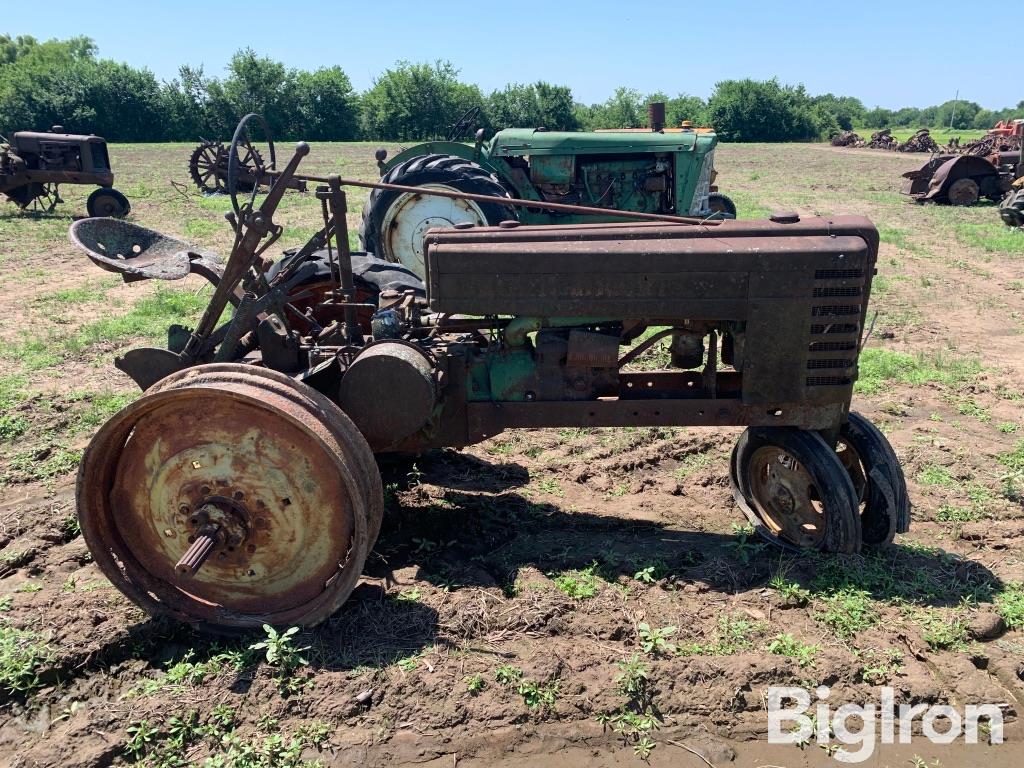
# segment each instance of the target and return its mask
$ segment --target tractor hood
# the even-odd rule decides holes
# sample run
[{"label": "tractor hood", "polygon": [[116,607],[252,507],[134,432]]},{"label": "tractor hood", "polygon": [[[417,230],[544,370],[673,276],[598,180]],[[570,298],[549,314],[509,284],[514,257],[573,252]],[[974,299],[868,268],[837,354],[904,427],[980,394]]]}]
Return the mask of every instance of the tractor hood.
[{"label": "tractor hood", "polygon": [[503,130],[497,133],[491,141],[489,155],[493,157],[536,155],[623,154],[661,152],[668,153],[691,152],[707,152],[715,146],[718,137],[713,133],[629,133],[559,132],[517,128]]}]

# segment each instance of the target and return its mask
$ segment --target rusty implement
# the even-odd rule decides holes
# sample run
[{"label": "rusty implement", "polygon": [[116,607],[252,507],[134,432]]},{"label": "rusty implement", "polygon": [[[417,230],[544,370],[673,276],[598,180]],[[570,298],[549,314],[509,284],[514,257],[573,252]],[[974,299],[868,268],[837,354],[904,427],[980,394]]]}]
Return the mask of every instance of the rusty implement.
[{"label": "rusty implement", "polygon": [[[146,392],[102,426],[84,453],[76,496],[83,533],[99,567],[122,592],[149,612],[212,629],[315,624],[333,613],[352,591],[381,525],[382,489],[373,454],[464,447],[515,427],[746,426],[732,453],[730,478],[737,507],[763,536],[779,547],[854,554],[864,545],[884,546],[911,523],[903,470],[884,436],[851,408],[879,243],[877,230],[863,217],[806,218],[779,213],[770,220],[684,221],[432,228],[424,234],[426,280],[403,266],[347,250],[345,180],[297,173],[310,147],[301,142],[262,202],[232,200],[235,245],[224,266],[205,275],[216,287],[196,329],[180,328],[166,350],[136,350],[131,372]],[[141,279],[191,272],[193,248],[141,228],[81,222],[71,237],[99,266]],[[323,227],[307,244],[271,264],[265,254],[281,232],[273,217],[290,179],[320,184]],[[658,344],[667,344],[664,367],[654,370],[636,364]],[[235,304],[231,319],[216,325],[228,303]]]},{"label": "rusty implement", "polygon": [[1013,175],[1012,167],[1003,167],[1000,155],[985,157],[966,154],[962,155],[936,155],[916,170],[904,173],[905,182],[901,192],[912,197],[917,202],[932,202],[954,205],[972,205],[984,197],[998,202],[1009,188]]}]

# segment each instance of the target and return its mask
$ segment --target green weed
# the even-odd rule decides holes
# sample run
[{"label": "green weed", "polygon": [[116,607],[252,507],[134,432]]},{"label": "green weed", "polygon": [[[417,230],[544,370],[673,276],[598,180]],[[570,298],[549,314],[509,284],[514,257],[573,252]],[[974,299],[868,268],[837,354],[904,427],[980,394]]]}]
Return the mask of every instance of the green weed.
[{"label": "green weed", "polygon": [[52,658],[52,652],[45,642],[35,632],[19,629],[4,622],[0,624],[0,691],[8,694],[30,691],[40,685],[38,674],[42,666]]},{"label": "green weed", "polygon": [[995,600],[997,611],[1003,618],[1009,628],[1014,629],[1024,628],[1024,583],[1012,583],[1005,586],[1003,590],[995,596]]},{"label": "green weed", "polygon": [[587,599],[595,596],[599,590],[600,578],[597,574],[597,562],[581,570],[566,571],[554,577],[555,587],[568,596],[575,599]]},{"label": "green weed", "polygon": [[676,626],[667,626],[659,628],[650,626],[647,622],[642,622],[637,625],[637,632],[641,647],[644,652],[656,655],[667,653],[673,653],[677,652],[677,646],[669,642],[669,638],[678,630]]},{"label": "green weed", "polygon": [[814,656],[820,650],[820,646],[803,643],[787,633],[778,635],[769,641],[766,650],[770,653],[795,659],[801,667],[814,666]]},{"label": "green weed", "polygon": [[972,359],[948,357],[940,352],[927,356],[922,353],[911,355],[874,347],[864,349],[859,360],[859,377],[854,390],[862,394],[875,394],[882,391],[888,383],[899,383],[917,386],[932,384],[947,386],[956,386],[975,379],[982,369],[980,362]]},{"label": "green weed", "polygon": [[823,598],[824,610],[817,615],[818,619],[832,630],[839,639],[851,639],[859,633],[875,625],[880,621],[880,617],[874,607],[868,591],[851,588],[845,588]]}]

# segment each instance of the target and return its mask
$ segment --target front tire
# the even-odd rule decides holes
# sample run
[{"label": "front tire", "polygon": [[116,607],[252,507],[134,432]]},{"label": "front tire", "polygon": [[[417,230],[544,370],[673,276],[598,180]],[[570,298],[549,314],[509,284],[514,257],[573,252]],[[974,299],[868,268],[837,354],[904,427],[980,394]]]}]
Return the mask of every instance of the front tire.
[{"label": "front tire", "polygon": [[[517,218],[512,206],[385,190],[374,189],[364,207],[359,235],[363,248],[379,258],[402,264],[421,277],[425,276],[423,235],[430,227],[448,227],[465,222],[480,225],[496,225],[502,221]],[[395,166],[380,180],[385,183],[502,197],[509,197],[509,193],[493,175],[474,163],[453,155],[422,155]]]},{"label": "front tire", "polygon": [[87,211],[91,217],[107,217],[122,218],[130,212],[131,208],[130,203],[124,195],[115,189],[102,187],[92,191],[87,200]]},{"label": "front tire", "polygon": [[770,542],[790,551],[809,550],[851,554],[860,551],[862,537],[858,498],[851,478],[834,450],[815,432],[786,427],[780,428],[747,428],[740,437],[733,452],[730,473],[735,500],[757,532]]}]

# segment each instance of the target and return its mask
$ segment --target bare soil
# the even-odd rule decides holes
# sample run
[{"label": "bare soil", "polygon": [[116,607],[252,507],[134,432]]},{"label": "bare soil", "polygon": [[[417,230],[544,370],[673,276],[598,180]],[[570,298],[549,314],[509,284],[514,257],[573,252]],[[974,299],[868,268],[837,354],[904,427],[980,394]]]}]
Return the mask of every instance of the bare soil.
[{"label": "bare soil", "polygon": [[[876,702],[880,684],[894,687],[898,703],[1002,704],[1008,744],[936,747],[918,735],[911,745],[879,748],[869,765],[1018,766],[1024,635],[1019,627],[982,631],[1001,612],[1013,625],[1015,586],[1024,580],[1024,488],[1010,457],[1024,442],[1024,245],[1004,242],[994,205],[962,209],[915,206],[898,195],[899,174],[922,163],[922,157],[812,145],[725,145],[718,151],[719,185],[738,199],[741,214],[788,208],[809,216],[859,212],[873,218],[884,236],[873,303],[879,314],[868,348],[902,354],[900,370],[968,371],[955,377],[883,375],[856,396],[854,406],[882,427],[903,461],[914,506],[913,530],[885,552],[842,558],[785,555],[749,536],[729,490],[727,461],[736,429],[537,430],[508,433],[464,451],[441,451],[383,465],[388,509],[381,538],[353,598],[325,625],[292,638],[305,661],[286,677],[247,647],[264,636],[210,639],[142,614],[103,579],[73,524],[75,458],[103,417],[136,393],[109,362],[115,352],[146,339],[97,325],[106,318],[124,316],[165,287],[117,284],[70,247],[63,233],[89,190],[65,189],[67,204],[53,217],[28,217],[0,208],[0,355],[11,396],[4,415],[15,425],[0,441],[0,677],[20,682],[0,689],[0,764],[18,766],[193,765],[290,766],[318,759],[323,765],[528,766],[639,765],[648,739],[652,766],[818,766],[835,762],[818,745],[768,747],[764,696],[769,685],[830,686],[832,704]],[[222,205],[187,190],[186,145],[113,147],[117,184],[133,201],[133,220],[224,253],[229,246]],[[374,145],[314,145],[315,167],[372,179]],[[283,210],[287,245],[299,242],[317,227],[318,204],[295,193]],[[622,665],[635,658],[648,680],[639,703],[622,692]],[[192,714],[199,727],[174,747],[174,719]],[[664,630],[663,647],[645,652],[642,625]],[[10,671],[27,645],[40,649],[23,676]],[[614,716],[647,711],[658,727],[639,727]],[[133,752],[141,723],[154,731],[148,743]],[[777,641],[787,636],[804,653],[783,654]],[[298,743],[291,754],[276,749],[276,737]],[[364,195],[350,195],[353,228]],[[503,685],[501,668],[522,678]]]}]

